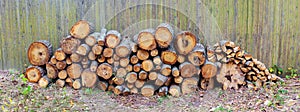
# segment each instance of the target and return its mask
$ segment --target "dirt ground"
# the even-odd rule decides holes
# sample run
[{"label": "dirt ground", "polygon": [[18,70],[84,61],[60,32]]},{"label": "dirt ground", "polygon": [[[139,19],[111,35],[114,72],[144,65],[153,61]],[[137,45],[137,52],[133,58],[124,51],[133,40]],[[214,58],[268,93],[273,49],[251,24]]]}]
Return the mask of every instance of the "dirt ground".
[{"label": "dirt ground", "polygon": [[290,80],[285,79],[285,82],[271,83],[263,89],[255,91],[246,87],[243,87],[238,90],[229,90],[223,91],[220,87],[207,91],[200,90],[191,94],[184,95],[180,97],[165,96],[163,97],[158,96],[148,97],[144,97],[140,95],[118,96],[115,95],[110,92],[106,92],[96,89],[88,89],[74,90],[70,87],[60,88],[53,84],[46,88],[39,88],[36,84],[28,83],[22,80],[18,72],[10,71],[0,71],[0,111],[101,111],[105,112],[112,111],[116,112],[121,111],[139,111],[143,112],[150,111],[154,112],[163,111],[172,111],[176,112],[187,111],[195,112],[204,111],[222,111],[226,112],[237,111],[251,111],[255,112],[262,111],[300,111],[300,78],[288,79]]}]

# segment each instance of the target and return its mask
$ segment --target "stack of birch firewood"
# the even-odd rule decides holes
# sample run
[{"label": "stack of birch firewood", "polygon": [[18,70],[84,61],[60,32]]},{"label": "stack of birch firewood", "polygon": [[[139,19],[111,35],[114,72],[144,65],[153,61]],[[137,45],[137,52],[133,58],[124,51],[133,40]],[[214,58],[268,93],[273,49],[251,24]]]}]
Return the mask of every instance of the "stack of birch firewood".
[{"label": "stack of birch firewood", "polygon": [[175,33],[173,29],[169,24],[163,23],[158,26],[154,29],[148,29],[142,30],[133,37],[123,36],[116,30],[108,30],[102,28],[100,32],[96,32],[92,24],[84,20],[80,20],[70,28],[70,35],[64,38],[60,42],[60,47],[53,51],[50,42],[43,40],[33,42],[29,47],[27,52],[29,61],[32,65],[27,68],[25,72],[25,77],[31,82],[37,83],[41,87],[46,87],[53,83],[60,87],[69,86],[75,89],[79,89],[83,87],[92,88],[98,88],[104,91],[112,91],[116,94],[128,95],[134,93],[139,93],[145,96],[152,96],[153,94],[178,96],[196,91],[200,88],[205,89],[213,89],[217,83],[221,84],[225,90],[229,88],[238,89],[243,85],[247,85],[252,88],[259,88],[268,81],[276,81],[281,78],[273,74],[270,74],[266,66],[261,62],[251,56],[234,43],[230,41],[221,41],[212,47],[208,46],[204,46],[198,42],[198,38],[191,32],[185,31]]}]

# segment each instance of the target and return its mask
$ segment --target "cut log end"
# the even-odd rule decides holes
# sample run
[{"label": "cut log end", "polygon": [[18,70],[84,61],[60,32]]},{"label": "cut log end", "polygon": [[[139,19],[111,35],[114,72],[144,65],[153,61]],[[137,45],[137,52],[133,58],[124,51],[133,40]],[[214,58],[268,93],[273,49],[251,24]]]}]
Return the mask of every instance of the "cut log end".
[{"label": "cut log end", "polygon": [[29,47],[27,53],[28,58],[29,62],[33,65],[39,66],[41,65],[45,65],[50,59],[51,54],[52,56],[52,44],[49,43],[51,42],[44,40],[39,40],[41,41],[33,42]]},{"label": "cut log end", "polygon": [[70,31],[70,34],[74,37],[79,39],[83,39],[91,33],[93,33],[94,29],[92,25],[88,22],[84,20],[79,20],[81,21],[76,22],[72,27]]},{"label": "cut log end", "polygon": [[25,73],[25,77],[27,78],[29,82],[34,82],[35,83],[39,81],[42,76],[43,76],[45,72],[41,67],[35,66],[31,66],[27,68]]}]

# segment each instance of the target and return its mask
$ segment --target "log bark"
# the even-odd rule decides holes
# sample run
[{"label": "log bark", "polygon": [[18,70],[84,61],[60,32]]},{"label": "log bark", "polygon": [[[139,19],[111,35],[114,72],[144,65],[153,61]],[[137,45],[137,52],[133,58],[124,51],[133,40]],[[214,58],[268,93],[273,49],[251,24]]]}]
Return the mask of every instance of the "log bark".
[{"label": "log bark", "polygon": [[196,75],[198,71],[196,67],[194,67],[196,66],[188,62],[183,62],[185,63],[180,64],[179,68],[181,76],[184,78],[191,77],[195,75],[195,73]]},{"label": "log bark", "polygon": [[81,21],[76,22],[72,27],[70,31],[70,35],[74,37],[79,39],[83,39],[91,33],[95,32],[94,31],[94,26],[90,23],[89,22],[84,20],[79,20]]},{"label": "log bark", "polygon": [[105,46],[105,39],[107,30],[104,28],[102,28],[100,34],[99,33],[97,39],[98,45],[103,46]]},{"label": "log bark", "polygon": [[39,82],[38,80],[38,85],[43,88],[49,87],[47,86],[53,81],[46,76],[42,76],[44,77],[40,78]]},{"label": "log bark", "polygon": [[202,68],[201,67],[201,71],[203,78],[207,78],[208,79],[214,77],[217,73],[218,69],[216,65],[214,63],[207,61],[206,61]]},{"label": "log bark", "polygon": [[41,67],[37,66],[31,66],[27,68],[25,72],[25,77],[29,80],[27,81],[35,83],[39,81],[42,76],[44,76],[45,72]]},{"label": "log bark", "polygon": [[89,69],[85,69],[82,73],[81,76],[82,86],[84,87],[93,88],[96,84],[98,81],[98,77],[95,72],[94,72]]},{"label": "log bark", "polygon": [[107,63],[103,63],[99,65],[96,71],[97,75],[101,77],[106,80],[109,80],[107,79],[111,78],[113,71],[113,70],[112,66]]},{"label": "log bark", "polygon": [[62,48],[58,48],[55,52],[54,54],[55,58],[59,61],[62,61],[66,59],[66,55],[65,52],[63,52]]},{"label": "log bark", "polygon": [[141,94],[144,96],[149,97],[154,95],[154,92],[155,90],[153,85],[147,85],[143,86],[141,90]]},{"label": "log bark", "polygon": [[167,23],[163,23],[159,25],[156,29],[155,35],[155,39],[159,47],[163,48],[167,48],[169,46],[173,39],[174,31],[172,27],[168,24]]},{"label": "log bark", "polygon": [[83,69],[81,65],[77,63],[75,63],[71,64],[71,65],[67,67],[67,73],[70,78],[75,79],[79,78],[81,74]]},{"label": "log bark", "polygon": [[56,66],[50,63],[47,63],[46,65],[47,77],[51,79],[56,79],[58,76],[58,70]]},{"label": "log bark", "polygon": [[184,32],[182,32],[178,34],[177,35],[174,41],[174,45],[178,53],[181,54],[186,55],[193,50],[193,49],[196,45],[197,41],[196,36],[190,32],[186,31]]},{"label": "log bark", "polygon": [[107,32],[105,39],[105,45],[110,48],[115,48],[118,44],[119,46],[119,44],[121,40],[121,35],[118,31],[114,30],[111,30]]},{"label": "log bark", "polygon": [[154,32],[156,31],[153,29],[145,29],[147,30],[142,30],[138,35],[134,36],[134,41],[138,44],[139,48],[146,50],[152,50],[156,48],[157,46],[155,39]]},{"label": "log bark", "polygon": [[92,61],[90,66],[90,70],[93,72],[95,72],[96,71],[98,66],[98,62],[96,61]]},{"label": "log bark", "polygon": [[205,54],[205,49],[203,45],[199,43],[197,44],[196,45],[192,51],[188,54],[188,58],[189,62],[190,62],[195,65],[198,66],[200,66],[204,64],[206,59]]},{"label": "log bark", "polygon": [[70,37],[64,38],[64,39],[60,41],[60,48],[62,48],[62,49],[66,54],[70,54],[75,53],[75,52],[80,44],[81,43],[80,40],[77,39],[73,37],[68,36]]},{"label": "log bark", "polygon": [[160,87],[161,85],[162,87],[167,80],[169,78],[161,74],[158,74],[157,79],[155,81],[155,85]]},{"label": "log bark", "polygon": [[31,43],[28,49],[27,54],[29,62],[33,65],[38,66],[45,65],[50,59],[51,54],[52,56],[52,44],[48,41],[44,40],[41,40]]},{"label": "log bark", "polygon": [[150,60],[144,60],[141,65],[141,68],[146,71],[148,72],[152,70],[154,67],[153,62]]}]

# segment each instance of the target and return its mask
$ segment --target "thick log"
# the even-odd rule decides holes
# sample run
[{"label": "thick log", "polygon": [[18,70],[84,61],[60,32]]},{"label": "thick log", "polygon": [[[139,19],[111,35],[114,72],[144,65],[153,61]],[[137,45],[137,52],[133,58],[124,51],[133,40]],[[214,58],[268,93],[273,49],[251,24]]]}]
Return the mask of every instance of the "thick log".
[{"label": "thick log", "polygon": [[143,70],[141,71],[140,71],[138,75],[138,79],[143,80],[147,79],[148,75],[149,74],[145,71]]},{"label": "thick log", "polygon": [[137,56],[135,55],[134,55],[130,57],[130,63],[133,64],[137,64],[139,60]]},{"label": "thick log", "polygon": [[169,78],[161,74],[158,74],[157,79],[155,81],[155,85],[160,87],[161,85],[162,87],[167,80]]},{"label": "thick log", "polygon": [[139,60],[145,60],[149,58],[149,53],[145,50],[139,49],[137,52],[137,56]]},{"label": "thick log", "polygon": [[112,48],[106,48],[103,50],[103,54],[101,54],[105,57],[112,57],[114,53],[114,52]]},{"label": "thick log", "polygon": [[100,33],[96,32],[95,32],[91,34],[85,38],[85,42],[88,46],[92,47],[93,46],[97,43],[97,37],[99,37]]},{"label": "thick log", "polygon": [[82,86],[85,87],[91,88],[95,86],[98,80],[98,77],[95,72],[94,72],[89,69],[85,69],[82,73],[81,76]]},{"label": "thick log", "polygon": [[169,90],[169,94],[175,97],[179,97],[181,94],[181,90],[179,86],[177,85],[171,85]]},{"label": "thick log", "polygon": [[40,78],[39,82],[38,80],[38,85],[43,88],[49,87],[47,86],[53,81],[46,76],[42,76],[44,77]]},{"label": "thick log", "polygon": [[203,45],[199,43],[197,44],[196,45],[192,51],[188,54],[188,58],[189,62],[190,62],[195,65],[198,66],[200,66],[204,64],[206,59],[205,54],[205,49]]},{"label": "thick log", "polygon": [[67,67],[67,73],[70,78],[75,79],[79,78],[81,74],[83,69],[81,65],[77,63],[75,63],[71,64],[71,65]]},{"label": "thick log", "polygon": [[64,80],[66,79],[68,75],[66,70],[62,70],[58,72],[58,78]]},{"label": "thick log", "polygon": [[97,44],[92,47],[92,52],[96,55],[101,55],[102,51],[103,51],[103,47],[99,45],[97,45]]},{"label": "thick log", "polygon": [[163,63],[171,65],[175,64],[177,61],[177,55],[175,51],[171,50],[166,50],[168,51],[162,51],[161,55],[161,59]]},{"label": "thick log", "polygon": [[86,44],[82,44],[77,48],[76,53],[83,56],[87,55],[90,50],[90,47]]},{"label": "thick log", "polygon": [[195,92],[197,90],[198,86],[198,81],[199,79],[195,77],[190,77],[192,78],[185,78],[182,83],[181,87],[182,91],[182,94],[187,94],[193,92]]},{"label": "thick log", "polygon": [[142,88],[144,86],[145,82],[144,80],[136,80],[134,84],[136,88]]},{"label": "thick log", "polygon": [[91,33],[95,32],[94,31],[94,26],[90,23],[89,22],[84,20],[79,20],[81,21],[76,22],[72,27],[70,31],[70,35],[74,37],[79,39],[83,39]]},{"label": "thick log", "polygon": [[207,78],[208,79],[214,77],[217,73],[218,69],[216,65],[214,63],[207,61],[206,61],[202,68],[201,67],[201,71],[203,78]]},{"label": "thick log", "polygon": [[127,73],[126,69],[124,68],[118,68],[116,74],[117,77],[125,77]]},{"label": "thick log", "polygon": [[73,37],[68,36],[68,37],[65,38],[60,41],[60,48],[62,48],[62,49],[66,54],[70,54],[75,53],[75,52],[80,44],[81,43],[80,40],[77,39]]},{"label": "thick log", "polygon": [[112,77],[113,71],[113,70],[112,66],[107,63],[103,63],[99,65],[96,71],[97,75],[101,77],[106,80],[107,80]]},{"label": "thick log", "polygon": [[186,31],[184,32],[182,32],[178,34],[177,35],[174,41],[174,45],[178,53],[181,54],[186,55],[193,50],[193,49],[196,45],[197,41],[196,36],[190,32]]},{"label": "thick log", "polygon": [[39,40],[39,41],[31,43],[28,49],[27,54],[29,62],[33,65],[38,66],[45,65],[50,59],[51,54],[52,56],[52,45],[49,41],[43,40]]},{"label": "thick log", "polygon": [[125,37],[124,39],[123,37],[122,43],[121,41],[120,45],[118,45],[115,49],[116,54],[120,57],[128,57],[131,52],[131,46],[130,46],[132,42],[129,37]]},{"label": "thick log", "polygon": [[139,31],[139,34],[134,36],[134,41],[138,44],[139,48],[146,50],[152,50],[156,48],[157,46],[154,35],[155,30],[153,29],[148,29],[144,30],[143,29],[140,33]]},{"label": "thick log", "polygon": [[54,55],[55,57],[58,61],[62,61],[66,59],[66,56],[65,52],[61,49],[63,48],[59,48],[55,51]]},{"label": "thick log", "polygon": [[45,72],[41,67],[37,66],[31,66],[27,68],[25,72],[25,77],[29,80],[27,81],[35,83],[39,81],[42,76],[44,76]]},{"label": "thick log", "polygon": [[133,72],[129,72],[126,76],[125,80],[129,83],[134,83],[138,78],[137,73]]},{"label": "thick log", "polygon": [[46,65],[47,77],[51,79],[56,79],[58,76],[58,70],[56,66],[50,63],[47,63]]},{"label": "thick log", "polygon": [[141,65],[141,68],[146,71],[148,72],[152,70],[154,67],[152,60],[144,60]]},{"label": "thick log", "polygon": [[156,29],[155,35],[155,39],[159,47],[163,48],[167,48],[169,46],[173,39],[174,34],[174,30],[173,29],[170,25],[166,23],[163,23],[159,25]]},{"label": "thick log", "polygon": [[72,61],[73,62],[80,62],[82,60],[82,56],[80,56],[80,55],[76,53],[72,53],[70,56],[70,58]]},{"label": "thick log", "polygon": [[[58,61],[56,64],[56,68],[59,70],[61,70],[65,69],[67,65],[66,61]],[[50,77],[49,76],[49,78],[50,78]]]},{"label": "thick log", "polygon": [[105,45],[110,48],[115,48],[118,44],[119,46],[119,44],[121,40],[121,35],[118,31],[114,30],[111,30],[107,32],[105,39]]},{"label": "thick log", "polygon": [[155,90],[153,85],[147,85],[143,86],[141,90],[141,94],[144,96],[149,97],[154,95],[154,92]]},{"label": "thick log", "polygon": [[160,72],[161,74],[165,76],[169,76],[171,74],[172,70],[171,65],[165,64],[163,64],[161,69]]},{"label": "thick log", "polygon": [[120,65],[121,67],[125,67],[129,64],[130,60],[128,57],[124,57],[126,58],[121,58],[120,61]]},{"label": "thick log", "polygon": [[156,72],[150,72],[148,76],[149,80],[156,80],[158,76],[158,73]]},{"label": "thick log", "polygon": [[66,82],[64,81],[66,80],[59,79],[58,80],[57,79],[55,83],[58,87],[62,87],[60,88],[64,87]]},{"label": "thick log", "polygon": [[81,80],[80,79],[76,79],[73,83],[72,87],[77,90],[80,89],[81,89],[82,85]]},{"label": "thick log", "polygon": [[188,62],[183,62],[185,63],[180,64],[179,68],[181,76],[184,78],[191,77],[195,75],[195,73],[196,75],[198,71],[196,67],[194,67],[196,66]]}]

